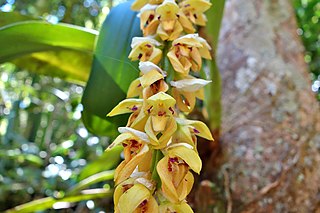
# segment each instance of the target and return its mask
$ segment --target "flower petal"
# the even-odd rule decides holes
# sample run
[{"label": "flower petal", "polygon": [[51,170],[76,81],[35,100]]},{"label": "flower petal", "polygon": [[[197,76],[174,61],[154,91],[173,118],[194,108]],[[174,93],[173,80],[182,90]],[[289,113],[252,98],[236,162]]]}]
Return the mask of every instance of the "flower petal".
[{"label": "flower petal", "polygon": [[168,155],[171,156],[175,156],[180,158],[186,162],[192,170],[199,174],[201,170],[202,164],[201,160],[198,154],[195,150],[185,147],[187,146],[182,145],[180,146],[176,146],[172,148],[168,148]]},{"label": "flower petal", "polygon": [[151,121],[152,127],[154,132],[160,132],[164,131],[165,128],[167,124],[168,120],[169,117],[165,116],[159,116],[155,115],[157,116],[151,116]]},{"label": "flower petal", "polygon": [[169,122],[168,120],[167,125],[165,131],[161,134],[163,135],[159,138],[159,142],[160,146],[156,148],[158,148],[162,149],[163,148],[167,145],[172,136],[177,129],[177,125],[175,120],[174,117],[170,117]]},{"label": "flower petal", "polygon": [[130,133],[134,135],[143,141],[143,142],[147,143],[151,142],[150,141],[148,137],[147,134],[141,131],[139,131],[135,129],[128,127],[119,127],[118,130],[121,133]]},{"label": "flower petal", "polygon": [[125,134],[121,134],[111,143],[113,144],[110,144],[106,150],[106,151],[109,150],[125,141],[130,138],[132,138],[132,135],[129,133],[123,133]]},{"label": "flower petal", "polygon": [[189,92],[195,92],[197,91],[206,85],[212,82],[211,80],[198,79],[194,78],[195,79],[185,79],[176,81],[172,81],[170,82],[171,86],[172,86],[178,89],[179,90]]},{"label": "flower petal", "polygon": [[140,131],[143,131],[144,129],[144,127],[148,118],[148,117],[144,112],[142,109],[139,113],[132,113],[130,117],[129,118],[127,126],[131,126],[130,127]]},{"label": "flower petal", "polygon": [[154,63],[157,64],[159,63],[162,57],[162,51],[160,49],[156,48],[154,48],[152,54],[150,56],[149,61]]},{"label": "flower petal", "polygon": [[193,142],[191,134],[189,128],[186,126],[178,124],[177,126],[177,130],[172,137],[172,142],[173,144],[178,143],[187,143],[193,146],[194,146],[194,142]]},{"label": "flower petal", "polygon": [[206,11],[210,8],[212,4],[209,1],[205,0],[185,0],[180,3],[180,7],[186,10],[189,10],[189,8],[195,13],[202,13]]},{"label": "flower petal", "polygon": [[141,184],[136,184],[133,186],[124,193],[120,198],[118,203],[118,207],[121,213],[132,213],[143,201],[148,199],[150,196],[150,192],[146,187]]},{"label": "flower petal", "polygon": [[133,187],[133,178],[132,180],[131,178],[121,183],[120,185],[116,186],[113,197],[114,198],[114,202],[115,206],[117,206],[119,202],[120,197],[121,197],[124,192],[124,186],[127,185],[132,185]]},{"label": "flower petal", "polygon": [[130,177],[130,176],[137,166],[141,162],[144,157],[149,151],[148,145],[144,145],[140,152],[129,161],[126,164],[124,160],[120,165],[124,163],[125,163],[124,166],[121,167],[121,169],[119,169],[119,165],[116,170],[117,176],[115,174],[114,180],[116,185],[122,182]]},{"label": "flower petal", "polygon": [[157,81],[161,79],[164,79],[164,76],[156,70],[155,69],[143,75],[140,79],[141,84],[143,88],[145,88],[149,86]]},{"label": "flower petal", "polygon": [[180,204],[175,204],[171,203],[161,204],[159,207],[159,213],[193,213],[193,211],[191,207],[185,202],[181,202]]},{"label": "flower petal", "polygon": [[182,111],[187,113],[191,112],[194,108],[196,101],[195,94],[192,92],[188,92],[180,91],[174,88],[172,89],[173,95],[173,97],[176,99],[178,108]]},{"label": "flower petal", "polygon": [[140,81],[140,78],[138,78],[131,82],[131,83],[128,89],[127,94],[127,98],[132,98],[138,96],[140,96],[142,93],[142,89]]},{"label": "flower petal", "polygon": [[150,196],[150,197],[147,204],[147,211],[144,213],[158,213],[159,211],[159,207],[157,202],[153,196]]},{"label": "flower petal", "polygon": [[182,125],[189,125],[192,130],[192,132],[198,136],[199,136],[208,140],[214,140],[210,131],[206,124],[200,121],[194,120],[190,120],[178,118],[176,118],[177,123],[178,123]]},{"label": "flower petal", "polygon": [[186,16],[181,12],[178,13],[179,17],[178,19],[182,26],[185,32],[191,34],[195,32],[195,29],[192,24]]},{"label": "flower petal", "polygon": [[135,11],[139,11],[144,5],[148,3],[148,0],[137,0],[133,2],[131,6],[131,9]]},{"label": "flower petal", "polygon": [[203,46],[199,41],[198,39],[199,35],[197,34],[187,34],[187,35],[177,38],[179,39],[174,40],[172,44],[173,46],[179,43],[187,45],[191,47],[203,47]]},{"label": "flower petal", "polygon": [[149,72],[153,70],[157,70],[160,73],[165,77],[166,75],[166,73],[159,67],[155,64],[151,62],[147,61],[145,62],[139,62],[139,69],[143,74],[147,74]]},{"label": "flower petal", "polygon": [[151,4],[147,4],[143,6],[140,10],[140,13],[136,16],[140,17],[143,12],[150,10],[154,10],[159,6],[157,5]]},{"label": "flower petal", "polygon": [[153,130],[152,124],[151,117],[149,117],[146,123],[145,127],[145,131],[146,133],[149,137],[151,141],[150,143],[155,146],[159,145],[159,142]]},{"label": "flower petal", "polygon": [[180,184],[177,189],[177,193],[179,194],[179,200],[184,200],[190,192],[193,186],[194,180],[194,178],[191,172],[188,171],[184,178]]},{"label": "flower petal", "polygon": [[167,56],[169,59],[171,64],[176,72],[179,72],[184,74],[187,75],[191,66],[191,63],[188,61],[184,61],[187,63],[182,64],[177,57],[174,51],[169,51],[167,55]]},{"label": "flower petal", "polygon": [[113,116],[121,114],[130,113],[131,113],[139,109],[140,106],[142,106],[143,100],[144,99],[126,99],[122,101],[116,106],[106,115],[110,117]]},{"label": "flower petal", "polygon": [[154,39],[149,37],[133,37],[132,40],[131,47],[132,49],[140,45],[141,44],[146,42],[147,43],[151,44],[155,46],[160,46],[161,44],[161,43]]},{"label": "flower petal", "polygon": [[156,94],[147,99],[147,104],[150,105],[156,105],[160,103],[164,105],[169,108],[170,107],[174,106],[176,102],[174,98],[167,94],[163,92],[160,92]]},{"label": "flower petal", "polygon": [[162,192],[167,199],[171,202],[175,203],[179,202],[179,197],[175,188],[171,180],[173,178],[168,170],[168,162],[169,158],[170,157],[166,156],[160,160],[157,165],[157,171],[161,179],[162,185],[161,184],[162,190]]},{"label": "flower petal", "polygon": [[172,41],[178,38],[181,33],[182,31],[183,33],[183,28],[181,24],[177,21],[176,20],[173,30],[172,34],[171,32],[170,35],[168,39],[170,41]]},{"label": "flower petal", "polygon": [[178,5],[176,4],[174,0],[166,0],[156,9],[156,13],[161,16],[161,20],[175,19],[177,18],[176,14],[178,13],[179,9]]}]

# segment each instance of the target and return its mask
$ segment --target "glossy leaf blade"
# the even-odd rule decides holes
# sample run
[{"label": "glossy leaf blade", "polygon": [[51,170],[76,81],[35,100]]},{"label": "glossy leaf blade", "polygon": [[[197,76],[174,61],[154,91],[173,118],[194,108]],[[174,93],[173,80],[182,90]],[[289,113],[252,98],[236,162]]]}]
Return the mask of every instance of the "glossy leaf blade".
[{"label": "glossy leaf blade", "polygon": [[[139,26],[139,19],[135,16],[138,14],[130,9],[131,2],[126,2],[113,8],[102,26],[95,51],[91,74],[83,96],[82,103],[84,107],[83,116],[85,117],[84,122],[87,128],[93,133],[103,135],[109,135],[115,132],[117,126],[125,125],[128,116],[117,116],[110,118],[106,118],[106,114],[111,111],[112,108],[125,98],[127,90],[131,81],[138,77],[137,62],[133,63],[127,58],[130,50],[131,39],[135,36],[141,36],[141,32]],[[103,121],[113,129],[113,131],[105,131],[106,128],[95,124]],[[94,116],[94,119],[90,118]]]},{"label": "glossy leaf blade", "polygon": [[44,198],[32,201],[31,202],[20,205],[6,211],[4,212],[7,213],[20,213],[33,212],[40,211],[53,208],[58,209],[59,207],[59,203],[63,204],[65,206],[70,203],[77,202],[84,200],[97,199],[97,198],[110,197],[112,196],[113,192],[112,190],[100,189],[91,189],[89,190],[85,190],[81,192],[81,194],[73,196],[66,197],[61,199],[55,199],[51,197]]},{"label": "glossy leaf blade", "polygon": [[[71,25],[65,24],[52,24],[41,21],[22,21],[0,27],[0,44],[1,48],[0,55],[0,63],[11,61],[21,68],[24,68],[37,73],[59,77],[74,82],[79,82],[83,84],[87,81],[91,65],[95,39],[98,32]],[[2,20],[2,24],[6,21]]]}]

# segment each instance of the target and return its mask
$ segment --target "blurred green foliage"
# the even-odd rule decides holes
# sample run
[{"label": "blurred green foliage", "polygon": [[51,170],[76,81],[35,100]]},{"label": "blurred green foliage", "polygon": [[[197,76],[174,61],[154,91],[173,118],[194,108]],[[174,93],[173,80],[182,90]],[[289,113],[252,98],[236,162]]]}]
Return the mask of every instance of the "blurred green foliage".
[{"label": "blurred green foliage", "polygon": [[314,92],[318,92],[318,97],[320,101],[320,0],[294,0],[294,4],[298,23],[299,29],[297,29],[297,32],[301,37],[305,47],[306,52],[305,55],[305,60],[309,67],[311,74],[313,82],[312,89]]},{"label": "blurred green foliage", "polygon": [[[17,205],[48,196],[57,199],[67,195],[68,189],[72,189],[80,181],[80,177],[89,177],[88,169],[93,168],[100,172],[101,163],[105,165],[104,161],[98,160],[101,155],[105,160],[104,151],[109,142],[109,138],[105,137],[99,138],[92,135],[85,129],[81,121],[81,114],[82,106],[80,102],[84,87],[68,83],[56,78],[36,75],[20,69],[9,63],[0,65],[0,162],[0,211],[11,208]],[[0,2],[0,10],[8,12],[14,11],[53,23],[62,22],[74,24],[94,29],[98,29],[112,6],[113,1],[77,0],[36,0],[20,1],[9,0]],[[110,205],[110,198],[84,201],[76,205],[71,205],[70,211],[87,212],[94,208],[94,212],[105,211],[105,207]],[[110,188],[111,181],[105,181],[101,183],[91,182],[89,188],[104,187]],[[119,162],[119,156],[110,162],[109,169]],[[102,180],[113,178],[109,175]],[[115,153],[119,155],[119,150]],[[55,210],[47,210],[51,212]]]},{"label": "blurred green foliage", "polygon": [[[65,192],[77,182],[82,170],[87,164],[95,160],[102,155],[105,148],[108,144],[109,138],[98,138],[89,134],[82,124],[80,117],[81,105],[79,105],[83,89],[79,86],[70,84],[60,80],[42,76],[32,75],[25,71],[20,71],[10,64],[5,64],[0,66],[0,86],[1,90],[0,103],[0,139],[1,147],[0,156],[1,160],[0,171],[0,211],[29,201],[47,196],[57,198],[64,196]],[[77,207],[78,208],[85,208],[85,202]]]},{"label": "blurred green foliage", "polygon": [[55,23],[60,22],[73,24],[93,29],[98,29],[101,25],[102,22],[108,13],[113,4],[113,0],[49,0],[0,0],[0,4],[1,10],[5,12],[14,11],[20,12],[21,14],[26,15],[32,16],[36,18],[41,18],[50,22]]}]

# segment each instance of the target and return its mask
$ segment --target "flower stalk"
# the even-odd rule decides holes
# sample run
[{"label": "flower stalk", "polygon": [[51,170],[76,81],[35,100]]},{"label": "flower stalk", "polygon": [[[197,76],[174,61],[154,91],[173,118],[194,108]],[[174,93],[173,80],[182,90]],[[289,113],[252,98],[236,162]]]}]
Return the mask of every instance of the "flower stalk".
[{"label": "flower stalk", "polygon": [[211,48],[207,42],[196,33],[197,26],[205,26],[206,20],[204,13],[212,4],[206,0],[181,0],[177,2],[173,0],[136,0],[132,5],[132,9],[139,10],[140,24],[144,37],[134,37],[131,44],[132,50],[128,57],[132,60],[139,60],[140,76],[130,84],[127,94],[127,98],[118,104],[107,116],[114,116],[126,113],[131,113],[126,127],[119,127],[120,134],[108,148],[120,145],[124,146],[124,159],[117,168],[115,174],[115,180],[116,188],[114,198],[115,212],[125,213],[138,212],[183,213],[194,212],[185,200],[192,188],[194,181],[193,172],[200,174],[202,163],[197,151],[197,136],[213,141],[209,128],[202,121],[187,120],[186,116],[194,109],[197,99],[203,100],[204,96],[203,87],[212,81],[196,78],[193,74],[201,70],[203,59],[211,59],[210,52]]}]

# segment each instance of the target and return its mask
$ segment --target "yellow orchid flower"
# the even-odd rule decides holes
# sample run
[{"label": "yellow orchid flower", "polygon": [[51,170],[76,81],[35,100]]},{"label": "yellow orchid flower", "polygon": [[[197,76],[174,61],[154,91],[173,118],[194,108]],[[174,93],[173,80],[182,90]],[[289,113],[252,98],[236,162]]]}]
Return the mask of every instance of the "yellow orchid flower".
[{"label": "yellow orchid flower", "polygon": [[[151,62],[147,61],[148,62],[139,62],[139,68],[141,72],[142,76],[134,80],[130,85],[128,89],[127,96],[129,98],[138,96],[140,97],[144,97],[145,99],[160,91],[166,92],[168,89],[168,85],[163,80],[166,76],[166,72],[165,72],[160,68],[158,66]],[[148,97],[142,96],[144,88],[148,88],[149,91],[143,93],[148,93],[149,95]],[[149,94],[154,93],[151,95]]]},{"label": "yellow orchid flower", "polygon": [[175,2],[174,0],[165,0],[161,5],[157,7],[156,12],[156,13],[159,17],[160,21],[160,25],[158,26],[157,33],[160,37],[163,40],[167,40],[171,41],[179,37],[179,36],[183,30],[183,28],[178,19],[177,15],[179,11],[179,7]]},{"label": "yellow orchid flower", "polygon": [[151,62],[140,62],[139,64],[139,68],[143,74],[143,75],[140,79],[140,81],[143,88],[144,86],[143,93],[143,97],[145,100],[152,96],[153,95],[158,93],[159,92],[166,92],[169,88],[164,79],[166,76],[166,72],[165,72],[157,66]]},{"label": "yellow orchid flower", "polygon": [[167,203],[160,204],[159,209],[159,213],[193,213],[193,211],[191,207],[184,201],[178,204],[175,204],[167,202]]},{"label": "yellow orchid flower", "polygon": [[181,143],[179,144],[173,144],[167,148],[167,153],[165,153],[165,157],[160,160],[157,165],[157,171],[161,180],[162,184],[161,186],[163,195],[172,203],[178,203],[184,200],[191,190],[194,180],[193,176],[189,169],[190,168],[197,173],[200,173],[201,168],[202,164],[197,152],[189,144]]},{"label": "yellow orchid flower", "polygon": [[138,11],[142,9],[146,4],[157,5],[161,4],[164,1],[162,0],[137,0],[131,5],[131,9],[135,11]]},{"label": "yellow orchid flower", "polygon": [[173,133],[174,133],[177,127],[174,118],[175,111],[174,110],[174,106],[176,102],[174,98],[167,94],[163,92],[159,92],[146,100],[145,112],[149,117],[146,123],[145,128],[146,133],[149,137],[151,141],[150,143],[156,147],[161,148],[165,147]]},{"label": "yellow orchid flower", "polygon": [[[183,30],[187,33],[194,33],[195,29],[192,23],[186,15],[181,11],[176,10],[177,6],[174,2],[170,2],[158,9],[156,14],[156,10],[159,5],[154,5],[148,4],[143,7],[138,15],[140,18],[140,28],[142,31],[144,36],[154,35],[157,31],[161,36],[162,40],[173,40],[178,37]],[[177,17],[171,16],[167,16],[166,11],[170,9],[170,5],[174,7]],[[163,25],[159,26],[161,20],[162,24]],[[175,22],[178,21],[178,23]]]},{"label": "yellow orchid flower", "polygon": [[143,103],[143,99],[133,99],[129,98],[131,99],[126,99],[122,101],[110,111],[110,112],[106,115],[110,117],[115,116],[120,114],[131,113],[136,111],[140,109]]},{"label": "yellow orchid flower", "polygon": [[190,69],[194,71],[200,71],[202,64],[202,58],[211,59],[210,50],[211,48],[206,41],[202,38],[197,35],[199,34],[188,34],[177,39],[173,41],[172,46],[170,50],[167,55],[175,71],[183,74],[184,75],[188,75]]},{"label": "yellow orchid flower", "polygon": [[148,3],[148,0],[137,0],[133,2],[131,6],[131,9],[135,11],[139,11],[142,7]]},{"label": "yellow orchid flower", "polygon": [[167,92],[169,88],[167,84],[164,79],[161,79],[157,81],[152,84],[148,87],[143,90],[143,98],[146,99],[147,99],[152,96],[160,92]]},{"label": "yellow orchid flower", "polygon": [[180,10],[177,15],[178,17],[179,22],[182,26],[184,31],[189,34],[193,34],[195,31],[195,29],[192,23],[184,13]]},{"label": "yellow orchid flower", "polygon": [[138,17],[140,17],[140,28],[142,31],[144,36],[154,35],[156,33],[158,26],[160,22],[158,14],[157,16],[155,11],[158,6],[159,5],[154,5],[148,4],[141,8],[139,15],[138,13]]},{"label": "yellow orchid flower", "polygon": [[210,81],[194,78],[190,76],[189,75],[189,79],[184,79],[176,81],[171,81],[170,83],[173,88],[172,90],[173,96],[176,100],[177,102],[177,106],[181,111],[186,112],[188,113],[192,111],[194,107],[196,102],[196,98],[203,100],[203,92],[204,94],[203,87],[212,81]]},{"label": "yellow orchid flower", "polygon": [[132,49],[128,57],[130,59],[134,61],[136,60],[145,61],[150,61],[156,64],[161,60],[162,55],[162,51],[158,48],[155,47],[162,45],[156,40],[151,38],[143,37],[134,37],[132,40],[131,47]]},{"label": "yellow orchid flower", "polygon": [[146,115],[143,110],[141,110],[143,107],[143,99],[136,99],[130,98],[122,101],[116,106],[112,109],[113,110],[106,115],[110,117],[114,116],[127,113],[132,113],[129,118],[128,121],[127,126],[141,131],[144,130],[144,127],[148,117]]},{"label": "yellow orchid flower", "polygon": [[210,130],[205,123],[201,122],[202,121],[184,119],[180,118],[175,118],[176,121],[179,126],[184,126],[189,128],[190,133],[195,135],[206,139],[210,141],[214,141],[214,140],[210,131]]},{"label": "yellow orchid flower", "polygon": [[156,200],[152,195],[154,184],[150,180],[145,177],[139,177],[137,178],[130,178],[119,185],[115,188],[114,196],[115,212],[122,213],[151,213],[158,212],[159,208]]},{"label": "yellow orchid flower", "polygon": [[209,1],[205,0],[184,0],[186,1],[182,1],[179,5],[183,13],[189,18],[191,22],[197,25],[204,26],[206,25],[206,21],[207,21],[206,17],[203,13],[208,10],[211,6],[211,4]]},{"label": "yellow orchid flower", "polygon": [[177,122],[177,128],[176,132],[172,135],[171,144],[175,144],[182,143],[180,142],[186,143],[190,145],[196,150],[197,148],[197,139],[195,135],[191,133],[189,128],[187,125],[183,125]]},{"label": "yellow orchid flower", "polygon": [[142,74],[143,74],[140,80],[142,87],[145,88],[149,86],[155,82],[166,77],[166,72],[163,71],[163,70],[153,63],[148,61],[146,62],[140,62],[139,64],[139,68]]},{"label": "yellow orchid flower", "polygon": [[[117,185],[130,177],[130,176],[137,167],[138,165],[139,171],[143,171],[150,168],[151,152],[150,152],[147,144],[150,142],[147,135],[143,132],[127,127],[120,127],[119,130],[120,134],[109,147],[108,150],[115,146],[122,144],[124,148],[124,160],[120,163],[115,172],[114,180]],[[145,159],[149,157],[150,159]]]},{"label": "yellow orchid flower", "polygon": [[139,96],[137,97],[141,98],[142,94],[142,90],[143,90],[140,80],[140,78],[138,78],[131,82],[131,84],[129,86],[127,93],[127,98],[131,98]]}]

